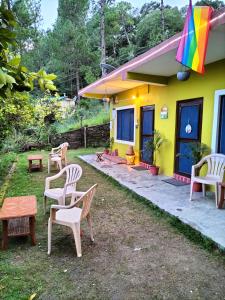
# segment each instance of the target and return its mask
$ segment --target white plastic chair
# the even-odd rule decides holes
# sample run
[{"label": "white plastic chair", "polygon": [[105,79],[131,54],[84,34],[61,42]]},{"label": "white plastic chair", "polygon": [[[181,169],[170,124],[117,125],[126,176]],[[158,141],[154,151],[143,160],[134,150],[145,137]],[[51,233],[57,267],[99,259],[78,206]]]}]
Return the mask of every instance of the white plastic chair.
[{"label": "white plastic chair", "polygon": [[[53,176],[49,177],[48,176],[45,180],[44,203],[44,212],[46,212],[46,209],[47,197],[52,199],[57,200],[59,205],[65,205],[65,201],[67,197],[71,196],[72,194],[76,192],[76,184],[81,177],[82,175],[82,168],[78,165],[76,164],[72,164],[65,167],[57,174]],[[50,188],[50,183],[64,175],[65,172],[66,174],[66,180],[63,188]],[[84,193],[80,194],[77,191],[78,195],[78,196],[83,194]]]},{"label": "white plastic chair", "polygon": [[[87,220],[90,232],[91,240],[94,241],[90,209],[95,192],[96,192],[97,184],[93,186],[77,200],[75,202],[75,198],[77,197],[76,193],[72,195],[71,205],[67,206],[57,205],[51,205],[50,217],[48,223],[48,256],[51,252],[51,242],[52,228],[52,224],[58,224],[66,226],[71,228],[73,232],[77,254],[78,258],[82,256],[81,246],[80,229],[80,223],[85,217]],[[82,208],[76,207],[82,204]]]},{"label": "white plastic chair", "polygon": [[48,173],[50,173],[51,169],[51,163],[55,163],[60,170],[62,170],[62,164],[63,162],[65,167],[67,164],[67,156],[66,158],[67,151],[69,144],[66,142],[55,148],[52,148],[50,155],[49,153],[48,164]]},{"label": "white plastic chair", "polygon": [[[193,185],[195,181],[196,182],[202,183],[203,195],[205,198],[205,185],[214,185],[215,187],[215,195],[216,205],[218,208],[219,194],[219,184],[223,182],[224,173],[225,165],[225,155],[221,154],[212,154],[205,157],[197,164],[192,166],[191,184],[190,191],[190,200],[192,200],[193,189]],[[207,164],[207,175],[205,176],[197,176],[201,168],[204,164]]]}]

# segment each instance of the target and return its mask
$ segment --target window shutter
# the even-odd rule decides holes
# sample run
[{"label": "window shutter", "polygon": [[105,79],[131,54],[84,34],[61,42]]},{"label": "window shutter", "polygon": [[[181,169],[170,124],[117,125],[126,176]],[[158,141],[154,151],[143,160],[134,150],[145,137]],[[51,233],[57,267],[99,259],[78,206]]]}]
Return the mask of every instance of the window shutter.
[{"label": "window shutter", "polygon": [[133,142],[134,140],[134,109],[132,108],[132,109],[117,110],[117,139],[119,140]]}]

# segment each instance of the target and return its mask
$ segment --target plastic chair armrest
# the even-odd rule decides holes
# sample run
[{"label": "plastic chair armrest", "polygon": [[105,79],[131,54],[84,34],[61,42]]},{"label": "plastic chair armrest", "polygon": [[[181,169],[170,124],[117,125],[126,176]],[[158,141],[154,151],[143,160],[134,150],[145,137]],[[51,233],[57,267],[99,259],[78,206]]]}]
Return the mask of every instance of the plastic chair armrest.
[{"label": "plastic chair armrest", "polygon": [[62,173],[63,175],[63,170],[61,171],[57,174],[53,176],[49,177],[48,176],[45,180],[45,190],[50,188],[50,182],[53,181],[58,178],[61,177]]},{"label": "plastic chair armrest", "polygon": [[59,210],[60,209],[68,209],[69,207],[69,205],[51,205],[51,209]]},{"label": "plastic chair armrest", "polygon": [[75,192],[74,192],[71,198],[70,206],[75,206],[73,205],[77,203],[76,202],[85,194],[85,192],[81,192],[77,191]]},{"label": "plastic chair armrest", "polygon": [[196,176],[196,170],[200,169],[206,162],[204,159],[204,158],[196,164],[192,166],[192,176]]},{"label": "plastic chair armrest", "polygon": [[59,205],[51,205],[50,212],[50,220],[53,221],[56,219],[56,214],[57,210],[61,209],[65,209],[69,208],[67,206]]},{"label": "plastic chair armrest", "polygon": [[61,146],[59,146],[51,149],[51,153],[53,153],[58,150],[61,149]]}]

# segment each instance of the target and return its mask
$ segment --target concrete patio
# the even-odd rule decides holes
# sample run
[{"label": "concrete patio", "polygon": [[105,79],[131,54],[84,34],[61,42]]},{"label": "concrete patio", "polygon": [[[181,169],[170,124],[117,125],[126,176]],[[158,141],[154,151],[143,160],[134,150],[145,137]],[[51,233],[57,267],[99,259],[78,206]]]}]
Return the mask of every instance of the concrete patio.
[{"label": "concrete patio", "polygon": [[208,193],[207,198],[203,198],[201,193],[194,193],[193,201],[189,202],[189,185],[176,187],[161,180],[168,178],[164,176],[153,176],[147,171],[138,171],[133,169],[129,166],[125,165],[111,163],[108,161],[96,162],[96,156],[94,155],[79,156],[84,161],[91,165],[105,174],[113,178],[122,185],[139,195],[145,198],[163,210],[176,217],[186,224],[199,231],[203,235],[214,241],[220,248],[225,249],[225,209],[216,209],[214,195]]}]

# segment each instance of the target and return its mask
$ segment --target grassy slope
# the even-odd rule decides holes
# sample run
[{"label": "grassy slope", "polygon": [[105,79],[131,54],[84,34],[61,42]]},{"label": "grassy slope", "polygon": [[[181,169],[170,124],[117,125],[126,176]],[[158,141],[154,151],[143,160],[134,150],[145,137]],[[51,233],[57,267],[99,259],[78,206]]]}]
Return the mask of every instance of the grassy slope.
[{"label": "grassy slope", "polygon": [[[30,241],[25,239],[12,239],[9,248],[6,252],[0,252],[0,299],[28,299],[31,294],[36,293],[40,299],[145,299],[153,298],[188,299],[206,298],[211,299],[221,299],[225,292],[223,281],[225,280],[225,266],[222,258],[213,256],[191,243],[175,229],[168,225],[168,221],[160,215],[126,191],[76,158],[75,155],[87,153],[91,150],[83,150],[78,152],[70,151],[70,161],[77,162],[82,166],[84,172],[82,179],[79,183],[78,189],[85,190],[93,184],[98,183],[98,191],[93,205],[94,225],[96,236],[96,241],[93,245],[89,239],[86,224],[82,226],[84,233],[82,240],[83,257],[80,259],[76,258],[73,238],[67,229],[55,226],[54,230],[52,254],[49,258],[46,253],[47,247],[47,223],[48,215],[44,216],[42,208],[44,181],[47,172],[27,174],[27,154],[20,155],[18,167],[12,181],[8,196],[16,195],[35,194],[38,199],[37,234],[38,246],[30,247]],[[141,247],[141,251],[133,249]]]},{"label": "grassy slope", "polygon": [[16,154],[12,153],[8,154],[0,154],[0,186],[1,188],[1,184],[4,178],[7,174],[7,173],[12,165],[12,164],[15,160],[16,158]]},{"label": "grassy slope", "polygon": [[[109,116],[109,112],[102,110],[94,116],[88,118],[83,120],[82,122],[82,126],[91,126],[99,125],[108,123],[110,120]],[[62,124],[58,124],[57,127],[57,131],[60,133],[66,132],[72,130],[79,129],[81,126],[81,125],[80,121],[76,122],[69,120],[64,120],[66,121]]]}]

